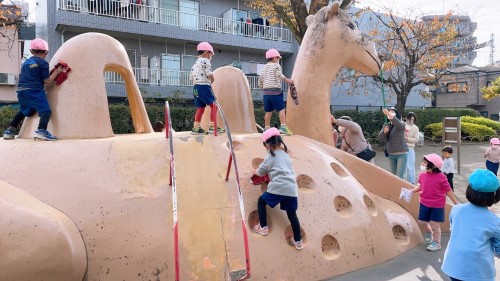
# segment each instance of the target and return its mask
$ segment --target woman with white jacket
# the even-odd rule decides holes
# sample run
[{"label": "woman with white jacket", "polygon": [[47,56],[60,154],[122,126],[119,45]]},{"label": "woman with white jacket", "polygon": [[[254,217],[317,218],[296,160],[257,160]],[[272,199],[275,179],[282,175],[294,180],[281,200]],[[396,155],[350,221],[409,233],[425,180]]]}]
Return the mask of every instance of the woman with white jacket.
[{"label": "woman with white jacket", "polygon": [[407,181],[413,184],[416,184],[415,173],[415,147],[419,140],[419,128],[415,124],[416,120],[416,116],[412,111],[407,114],[405,125],[405,138],[408,146],[406,171],[407,173]]}]

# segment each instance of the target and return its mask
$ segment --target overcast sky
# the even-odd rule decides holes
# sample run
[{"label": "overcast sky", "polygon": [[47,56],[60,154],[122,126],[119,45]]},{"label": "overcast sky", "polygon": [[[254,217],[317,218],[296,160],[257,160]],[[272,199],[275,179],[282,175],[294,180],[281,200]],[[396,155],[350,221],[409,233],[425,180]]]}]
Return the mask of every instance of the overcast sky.
[{"label": "overcast sky", "polygon": [[[420,13],[428,15],[441,14],[446,13],[451,10],[456,14],[469,16],[473,22],[477,22],[477,28],[473,35],[477,38],[477,42],[480,43],[490,40],[490,34],[493,33],[495,37],[495,48],[494,61],[500,60],[500,0],[359,0],[358,7],[369,6],[375,9],[381,9],[385,7],[390,8],[396,11],[400,11],[403,16],[409,9],[416,13]],[[490,46],[477,50],[478,55],[474,61],[473,65],[482,66],[489,64]]]},{"label": "overcast sky", "polygon": [[[461,15],[469,15],[473,22],[477,22],[477,28],[474,34],[477,38],[478,43],[489,41],[491,32],[495,34],[495,46],[496,50],[494,60],[500,60],[500,0],[358,0],[356,6],[360,7],[365,6],[369,6],[375,9],[381,9],[385,7],[391,8],[396,11],[401,11],[402,16],[410,9],[416,13],[431,15],[436,14],[442,14],[451,10]],[[489,63],[490,48],[487,47],[477,50],[478,57],[474,60],[474,65],[481,66],[485,65]],[[34,12],[36,0],[23,0],[30,4],[30,12]],[[47,0],[51,2],[56,0]]]}]

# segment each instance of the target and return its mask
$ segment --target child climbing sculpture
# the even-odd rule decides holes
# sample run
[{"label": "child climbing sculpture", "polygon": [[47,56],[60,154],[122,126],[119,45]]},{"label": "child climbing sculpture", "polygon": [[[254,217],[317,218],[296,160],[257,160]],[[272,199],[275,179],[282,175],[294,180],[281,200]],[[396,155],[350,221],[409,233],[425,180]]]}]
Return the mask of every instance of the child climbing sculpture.
[{"label": "child climbing sculpture", "polygon": [[285,105],[283,99],[283,92],[281,86],[281,80],[285,81],[290,84],[293,84],[293,80],[287,78],[283,75],[281,65],[280,67],[279,61],[281,57],[280,53],[275,49],[271,49],[266,52],[267,63],[260,73],[258,80],[259,85],[263,90],[264,94],[263,97],[265,114],[264,118],[265,128],[266,130],[270,128],[270,122],[273,111],[277,111],[278,112],[281,125],[279,130],[281,134],[292,135],[292,133],[286,125],[285,112]]},{"label": "child climbing sculpture", "polygon": [[[199,134],[214,133],[214,120],[217,116],[214,114],[210,114],[210,125],[207,131],[201,128],[200,122],[206,106],[210,106],[212,112],[216,110],[214,105],[215,97],[211,85],[214,81],[214,75],[213,75],[210,61],[214,55],[213,47],[207,42],[202,42],[197,45],[198,58],[191,69],[190,78],[193,82],[193,95],[196,108],[195,119],[192,131],[192,134]],[[221,128],[217,128],[217,133],[222,133],[226,131]]]},{"label": "child climbing sculpture", "polygon": [[34,55],[24,62],[21,68],[21,72],[19,78],[17,94],[20,108],[19,112],[16,114],[3,134],[3,138],[7,140],[15,138],[15,131],[18,126],[25,117],[32,117],[37,111],[40,117],[39,127],[35,132],[35,139],[41,139],[49,141],[58,140],[46,129],[52,113],[46,95],[45,86],[53,83],[58,74],[62,72],[63,68],[59,63],[50,75],[49,72],[49,64],[45,59],[49,51],[48,44],[44,39],[36,38],[30,44],[30,52]]},{"label": "child climbing sculpture", "polygon": [[293,169],[291,160],[287,153],[287,148],[282,139],[277,128],[270,128],[263,133],[262,137],[263,143],[269,153],[267,157],[259,166],[255,174],[261,177],[268,173],[271,180],[268,185],[267,191],[262,194],[258,200],[258,207],[259,223],[255,225],[252,229],[255,233],[262,235],[268,235],[269,231],[267,223],[266,204],[273,208],[279,203],[281,209],[286,211],[287,215],[292,227],[293,235],[287,242],[299,250],[303,248],[300,230],[300,223],[297,216],[296,211],[298,207],[298,195],[296,178]]}]

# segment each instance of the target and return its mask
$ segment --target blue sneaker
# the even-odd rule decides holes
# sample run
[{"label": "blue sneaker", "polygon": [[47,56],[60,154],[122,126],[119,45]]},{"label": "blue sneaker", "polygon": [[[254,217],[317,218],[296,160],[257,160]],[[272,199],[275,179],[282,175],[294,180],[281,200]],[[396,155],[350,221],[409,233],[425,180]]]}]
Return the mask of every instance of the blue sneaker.
[{"label": "blue sneaker", "polygon": [[58,139],[54,136],[47,130],[46,130],[39,129],[35,131],[35,140],[38,139],[42,139],[48,141],[54,141]]},{"label": "blue sneaker", "polygon": [[3,136],[3,137],[5,140],[14,139],[15,137],[14,131],[10,129],[8,129],[4,131]]}]

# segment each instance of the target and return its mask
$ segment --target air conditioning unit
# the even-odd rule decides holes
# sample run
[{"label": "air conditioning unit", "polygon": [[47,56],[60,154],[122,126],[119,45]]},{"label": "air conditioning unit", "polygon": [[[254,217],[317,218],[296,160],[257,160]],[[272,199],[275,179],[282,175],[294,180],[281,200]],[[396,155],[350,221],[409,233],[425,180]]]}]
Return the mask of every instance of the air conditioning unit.
[{"label": "air conditioning unit", "polygon": [[16,81],[15,76],[13,73],[0,73],[0,85],[16,85]]}]

